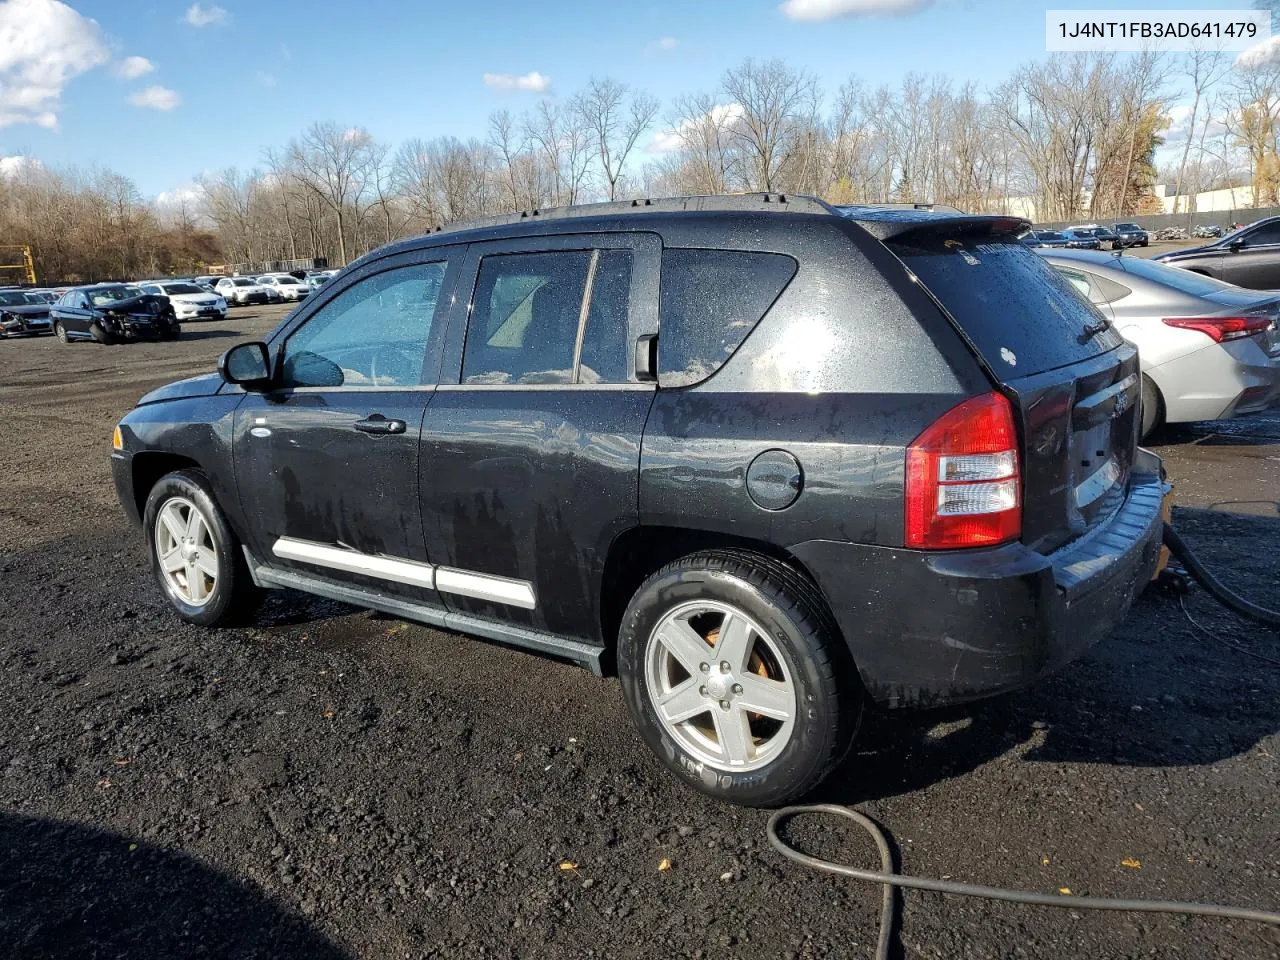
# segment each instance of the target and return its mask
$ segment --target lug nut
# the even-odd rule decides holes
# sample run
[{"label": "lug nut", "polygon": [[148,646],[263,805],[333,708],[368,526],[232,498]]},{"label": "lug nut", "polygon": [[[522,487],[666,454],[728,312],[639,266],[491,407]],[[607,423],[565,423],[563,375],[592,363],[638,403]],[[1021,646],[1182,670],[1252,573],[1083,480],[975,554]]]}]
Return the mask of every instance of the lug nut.
[{"label": "lug nut", "polygon": [[729,710],[731,705],[729,700],[721,700],[720,703],[721,708],[725,710]]},{"label": "lug nut", "polygon": [[708,690],[706,686],[699,686],[699,694],[704,697],[708,696]]},{"label": "lug nut", "polygon": [[709,664],[704,662],[699,664],[699,670],[704,673],[709,672]]},{"label": "lug nut", "polygon": [[730,671],[731,667],[728,661],[722,661],[720,664],[721,671],[726,673]]},{"label": "lug nut", "polygon": [[734,684],[732,688],[732,692],[736,695],[742,694],[743,688],[741,684]]}]

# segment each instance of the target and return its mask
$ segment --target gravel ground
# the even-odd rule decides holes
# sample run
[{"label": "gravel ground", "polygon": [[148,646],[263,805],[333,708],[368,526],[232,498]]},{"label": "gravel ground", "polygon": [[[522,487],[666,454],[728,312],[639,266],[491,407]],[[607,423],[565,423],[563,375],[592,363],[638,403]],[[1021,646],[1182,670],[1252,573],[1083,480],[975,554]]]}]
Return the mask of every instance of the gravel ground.
[{"label": "gravel ground", "polygon": [[[269,329],[282,310],[237,310],[227,322],[187,326],[179,343],[104,347],[43,339],[0,344],[0,628],[0,958],[801,957],[869,956],[879,891],[807,873],[773,855],[763,837],[767,813],[721,807],[679,786],[651,760],[628,724],[617,683],[563,664],[295,594],[274,595],[252,628],[211,632],[185,626],[167,611],[149,577],[139,536],[122,521],[107,472],[110,429],[142,391],[208,368],[226,346]],[[1148,593],[1110,641],[1032,690],[960,712],[868,718],[854,755],[821,799],[860,804],[891,830],[908,873],[1079,894],[1212,900],[1273,909],[1280,905],[1280,670],[1247,654],[1280,657],[1280,646],[1195,593],[1185,606],[1217,639],[1194,629],[1173,600]],[[908,894],[902,939],[907,957],[1280,957],[1278,931],[1221,922],[1025,908]],[[1178,525],[1195,547],[1252,597],[1280,597],[1280,416],[1170,434],[1159,446],[1179,487]],[[811,849],[871,864],[869,843],[843,827],[806,822],[793,831]]]}]

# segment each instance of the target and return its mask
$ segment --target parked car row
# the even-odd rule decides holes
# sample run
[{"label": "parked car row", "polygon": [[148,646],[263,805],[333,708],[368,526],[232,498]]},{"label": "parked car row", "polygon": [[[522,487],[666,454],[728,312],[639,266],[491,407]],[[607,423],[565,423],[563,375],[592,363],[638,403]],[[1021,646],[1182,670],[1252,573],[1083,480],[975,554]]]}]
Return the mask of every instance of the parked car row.
[{"label": "parked car row", "polygon": [[1024,235],[1023,241],[1028,247],[1039,248],[1098,249],[1109,243],[1113,250],[1136,246],[1145,247],[1149,245],[1151,235],[1136,223],[1116,223],[1112,229],[1099,224],[1085,224],[1069,227],[1061,231],[1033,230]]}]

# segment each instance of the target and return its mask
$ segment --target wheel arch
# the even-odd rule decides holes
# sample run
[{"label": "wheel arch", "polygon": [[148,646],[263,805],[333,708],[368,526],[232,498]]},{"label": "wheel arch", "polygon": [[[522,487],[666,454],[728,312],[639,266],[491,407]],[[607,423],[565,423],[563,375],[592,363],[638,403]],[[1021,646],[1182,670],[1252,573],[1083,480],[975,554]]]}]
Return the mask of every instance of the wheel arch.
[{"label": "wheel arch", "polygon": [[189,457],[164,451],[140,451],[133,455],[131,463],[131,490],[139,518],[144,516],[148,497],[155,484],[164,476],[177,470],[188,469],[204,470],[196,460]]},{"label": "wheel arch", "polygon": [[[719,532],[658,525],[639,525],[628,529],[616,537],[610,546],[601,577],[599,609],[601,635],[605,649],[604,665],[607,673],[613,672],[619,626],[630,599],[645,580],[657,570],[680,557],[709,550],[738,550],[756,554],[782,564],[805,580],[825,607],[833,629],[837,629],[825,596],[814,578],[803,564],[782,547],[768,542]],[[840,644],[844,645],[843,637],[837,636]]]}]

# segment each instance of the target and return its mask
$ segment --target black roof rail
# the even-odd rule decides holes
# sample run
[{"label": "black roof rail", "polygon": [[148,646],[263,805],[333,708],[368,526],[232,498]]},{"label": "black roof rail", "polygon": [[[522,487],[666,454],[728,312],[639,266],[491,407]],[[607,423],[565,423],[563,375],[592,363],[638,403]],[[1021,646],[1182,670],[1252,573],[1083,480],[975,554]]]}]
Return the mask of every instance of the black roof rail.
[{"label": "black roof rail", "polygon": [[629,201],[612,201],[530,210],[450,223],[434,229],[429,235],[456,232],[528,222],[591,217],[604,217],[642,213],[703,212],[783,212],[825,214],[838,214],[834,208],[820,199],[806,195],[791,195],[775,193],[742,194],[633,199]]}]

